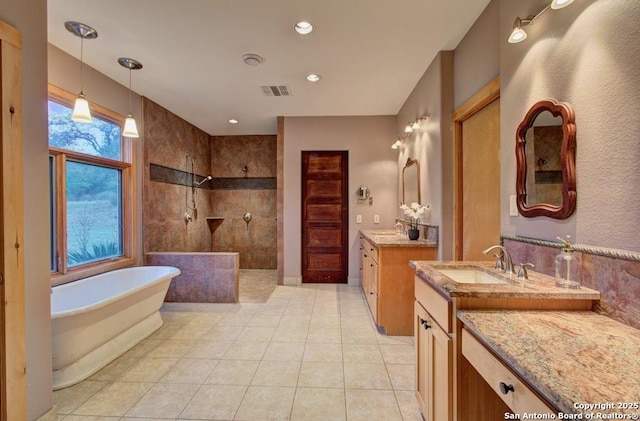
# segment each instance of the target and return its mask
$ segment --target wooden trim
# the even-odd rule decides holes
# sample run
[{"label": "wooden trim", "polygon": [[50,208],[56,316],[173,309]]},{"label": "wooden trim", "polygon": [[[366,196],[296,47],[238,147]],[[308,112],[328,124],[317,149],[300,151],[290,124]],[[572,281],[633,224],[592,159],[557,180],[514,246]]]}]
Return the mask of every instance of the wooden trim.
[{"label": "wooden trim", "polygon": [[462,175],[462,126],[464,121],[492,102],[500,97],[500,77],[499,75],[481,89],[456,110],[454,111],[452,121],[453,126],[454,150],[453,154],[454,160],[454,178],[453,182],[454,196],[454,260],[461,260],[463,251],[462,248],[463,243],[462,234],[462,208],[463,204]]},{"label": "wooden trim", "polygon": [[26,370],[25,337],[24,215],[23,176],[23,126],[21,34],[16,29],[0,21],[0,113],[1,190],[0,197],[2,226],[0,248],[0,268],[3,278],[0,291],[0,420],[26,420]]},{"label": "wooden trim", "polygon": [[[138,256],[137,219],[136,170],[136,151],[134,143],[136,139],[121,137],[121,160],[116,160],[55,147],[49,147],[49,152],[55,158],[56,184],[56,224],[57,238],[56,245],[58,254],[57,259],[57,272],[51,274],[51,282],[52,286],[58,285],[86,277],[136,264]],[[67,233],[66,224],[66,187],[65,179],[66,161],[73,161],[122,170],[123,221],[123,256],[113,259],[108,259],[79,266],[69,270],[66,260],[59,255],[66,256]],[[91,102],[91,110],[94,116],[122,127],[125,117],[113,111]],[[72,108],[76,96],[54,85],[49,84],[49,99]]]}]

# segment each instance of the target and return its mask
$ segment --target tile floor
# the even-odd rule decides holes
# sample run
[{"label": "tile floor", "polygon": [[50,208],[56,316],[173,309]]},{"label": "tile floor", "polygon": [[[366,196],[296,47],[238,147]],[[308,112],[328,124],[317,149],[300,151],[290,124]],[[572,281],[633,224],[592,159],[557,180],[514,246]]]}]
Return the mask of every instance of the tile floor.
[{"label": "tile floor", "polygon": [[340,285],[304,285],[299,287],[277,286],[266,303],[206,304],[165,303],[162,310],[164,325],[154,334],[90,378],[74,386],[54,392],[54,399],[60,421],[86,420],[277,420],[368,421],[421,420],[414,394],[414,354],[412,337],[385,337],[377,333],[358,287]]}]

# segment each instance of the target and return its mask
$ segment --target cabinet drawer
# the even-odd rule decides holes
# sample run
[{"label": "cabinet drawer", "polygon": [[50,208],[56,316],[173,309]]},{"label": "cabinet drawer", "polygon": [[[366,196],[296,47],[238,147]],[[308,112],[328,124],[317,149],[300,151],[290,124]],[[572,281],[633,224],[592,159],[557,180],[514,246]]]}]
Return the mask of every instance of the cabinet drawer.
[{"label": "cabinet drawer", "polygon": [[[490,386],[515,414],[532,413],[544,414],[551,413],[556,413],[540,398],[516,375],[500,361],[483,345],[465,329],[463,329],[461,342],[462,352],[464,356],[485,380]],[[501,389],[501,383],[508,386],[512,386],[513,390],[509,391],[505,394]]]},{"label": "cabinet drawer", "polygon": [[371,243],[369,242],[367,242],[367,246],[366,251],[371,257],[375,262],[378,262],[378,248]]},{"label": "cabinet drawer", "polygon": [[446,333],[452,333],[451,312],[451,302],[446,299],[419,277],[415,276],[414,280],[415,284],[415,298],[427,311]]}]

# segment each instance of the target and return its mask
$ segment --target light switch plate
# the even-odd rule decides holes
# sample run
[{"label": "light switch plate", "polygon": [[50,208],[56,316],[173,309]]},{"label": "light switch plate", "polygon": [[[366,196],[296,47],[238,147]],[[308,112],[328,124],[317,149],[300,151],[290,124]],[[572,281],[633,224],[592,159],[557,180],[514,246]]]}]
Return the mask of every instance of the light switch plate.
[{"label": "light switch plate", "polygon": [[380,216],[378,215],[374,215],[374,224],[379,224],[380,222]]},{"label": "light switch plate", "polygon": [[509,200],[510,208],[509,215],[512,216],[518,216],[519,214],[517,206],[516,197],[516,195],[510,195]]},{"label": "light switch plate", "polygon": [[356,214],[356,223],[360,224],[361,222],[362,224],[362,215],[358,214],[357,216]]}]

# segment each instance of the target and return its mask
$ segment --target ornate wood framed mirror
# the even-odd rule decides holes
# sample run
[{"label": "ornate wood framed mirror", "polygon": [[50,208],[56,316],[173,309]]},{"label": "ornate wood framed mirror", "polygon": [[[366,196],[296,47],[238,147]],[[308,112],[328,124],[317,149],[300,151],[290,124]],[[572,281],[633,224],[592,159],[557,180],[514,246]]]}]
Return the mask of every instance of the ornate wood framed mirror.
[{"label": "ornate wood framed mirror", "polygon": [[420,169],[418,160],[408,157],[402,172],[403,177],[402,180],[402,204],[420,203]]},{"label": "ornate wood framed mirror", "polygon": [[557,219],[565,219],[574,212],[576,204],[576,176],[575,165],[576,131],[574,111],[570,105],[550,99],[536,103],[531,107],[518,127],[516,134],[516,153],[517,175],[516,184],[517,204],[520,214],[526,217],[545,216]]}]

